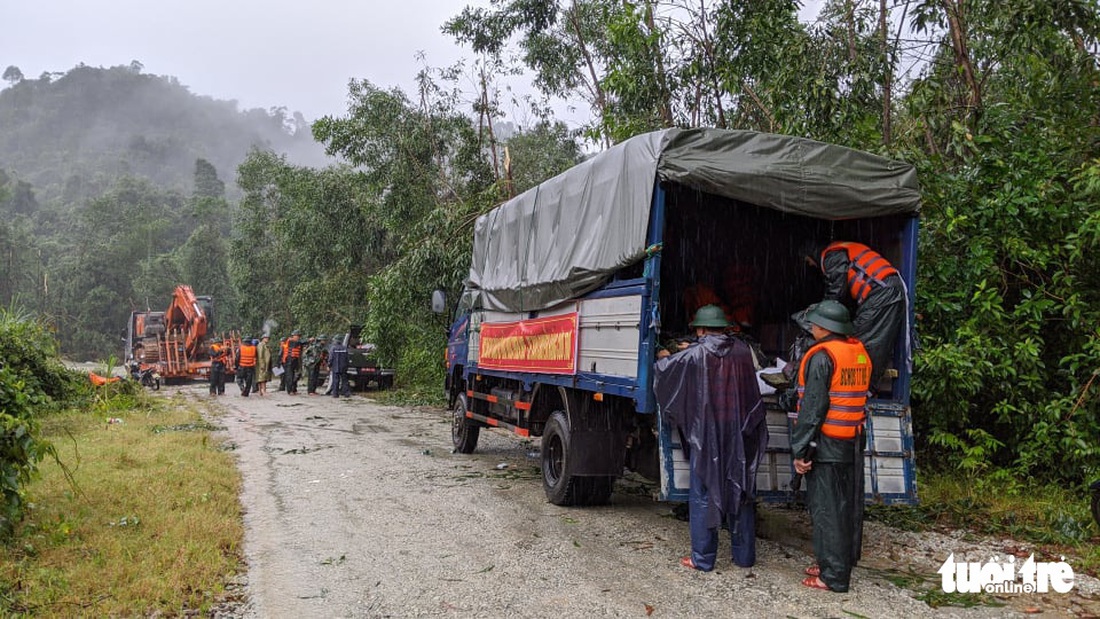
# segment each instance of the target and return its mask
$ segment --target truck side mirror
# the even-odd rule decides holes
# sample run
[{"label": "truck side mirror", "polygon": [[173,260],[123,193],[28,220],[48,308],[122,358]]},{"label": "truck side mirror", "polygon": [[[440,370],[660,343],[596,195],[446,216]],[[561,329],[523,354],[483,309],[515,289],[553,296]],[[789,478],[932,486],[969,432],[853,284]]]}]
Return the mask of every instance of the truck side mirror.
[{"label": "truck side mirror", "polygon": [[442,314],[446,311],[446,295],[442,290],[437,289],[432,292],[431,303],[431,309],[433,313]]}]

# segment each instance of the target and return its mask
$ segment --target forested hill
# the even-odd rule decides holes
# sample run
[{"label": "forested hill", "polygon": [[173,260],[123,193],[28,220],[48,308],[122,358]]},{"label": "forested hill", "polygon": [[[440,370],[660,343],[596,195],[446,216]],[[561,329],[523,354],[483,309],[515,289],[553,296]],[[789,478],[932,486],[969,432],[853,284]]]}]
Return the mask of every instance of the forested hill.
[{"label": "forested hill", "polygon": [[221,177],[232,183],[236,169],[253,146],[286,154],[289,160],[304,165],[321,165],[324,159],[321,147],[311,138],[308,123],[299,113],[288,114],[283,108],[238,110],[237,103],[193,94],[175,78],[142,73],[139,62],[130,65],[102,68],[80,65],[63,74],[45,73],[37,79],[23,79],[18,71],[5,71],[6,88],[0,91],[0,168],[32,186],[38,203],[75,204],[98,195],[120,176],[144,177],[157,186],[189,192],[196,159],[204,159],[213,165]]}]

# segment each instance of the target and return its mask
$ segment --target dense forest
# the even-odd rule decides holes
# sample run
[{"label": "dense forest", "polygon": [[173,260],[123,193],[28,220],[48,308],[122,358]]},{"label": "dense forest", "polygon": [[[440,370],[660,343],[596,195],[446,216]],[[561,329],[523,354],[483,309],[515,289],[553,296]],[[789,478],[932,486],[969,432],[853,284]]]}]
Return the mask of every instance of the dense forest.
[{"label": "dense forest", "polygon": [[64,73],[45,73],[37,79],[25,79],[17,67],[9,66],[2,76],[9,86],[0,91],[0,252],[3,256],[0,303],[48,316],[66,352],[78,358],[105,358],[120,351],[118,335],[131,309],[162,308],[176,282],[187,281],[220,298],[228,320],[234,319],[233,295],[226,267],[234,206],[229,199],[241,194],[232,181],[238,165],[252,152],[277,152],[301,164],[322,165],[327,159],[300,114],[288,115],[284,109],[238,111],[236,103],[193,95],[174,78],[149,75],[137,63],[104,69],[80,65]]},{"label": "dense forest", "polygon": [[[713,126],[797,135],[867,150],[913,163],[919,171],[924,202],[917,293],[921,350],[915,361],[914,416],[924,461],[956,466],[970,475],[994,474],[1008,491],[1028,477],[1079,483],[1100,471],[1100,243],[1100,10],[1090,0],[911,0],[829,0],[815,24],[798,21],[798,0],[761,0],[712,3],[678,0],[494,0],[489,6],[461,9],[442,29],[468,48],[477,60],[463,69],[424,70],[412,95],[357,79],[349,85],[349,109],[312,123],[311,136],[337,163],[319,168],[285,153],[276,139],[260,142],[245,128],[263,120],[298,139],[303,125],[278,113],[245,113],[231,130],[211,111],[228,106],[195,98],[171,79],[145,76],[133,67],[76,68],[63,78],[13,79],[0,96],[0,167],[4,167],[0,258],[6,261],[0,299],[49,316],[66,350],[82,356],[110,352],[124,313],[183,280],[218,296],[236,326],[254,331],[266,320],[325,332],[359,320],[406,385],[438,386],[444,323],[426,307],[433,287],[456,291],[466,275],[473,220],[488,208],[579,161],[583,147],[601,148],[641,132],[675,126]],[[115,114],[119,85],[134,81],[136,91],[210,105],[209,133],[244,136],[255,146],[238,167],[231,154],[182,135],[179,116],[145,116],[140,96],[129,114]],[[540,94],[588,105],[592,121],[573,133],[536,102],[539,123],[502,136],[502,89],[492,77],[523,69],[533,75]],[[88,133],[55,135],[42,119],[79,116]],[[116,83],[106,93],[84,88],[62,91],[70,76],[87,84]],[[472,108],[459,84],[479,84]],[[222,179],[234,175],[240,194],[226,194]],[[102,145],[102,157],[89,155],[83,144]],[[141,125],[119,124],[133,115],[144,118]]]}]

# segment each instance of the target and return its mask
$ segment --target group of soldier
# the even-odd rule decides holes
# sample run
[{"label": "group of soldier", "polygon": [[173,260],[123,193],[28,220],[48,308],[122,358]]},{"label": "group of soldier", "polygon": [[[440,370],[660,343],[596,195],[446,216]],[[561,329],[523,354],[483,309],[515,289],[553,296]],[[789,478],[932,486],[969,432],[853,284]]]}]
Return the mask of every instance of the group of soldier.
[{"label": "group of soldier", "polygon": [[[878,391],[899,339],[904,340],[904,363],[909,363],[911,342],[907,325],[908,294],[899,271],[878,252],[861,243],[838,241],[806,254],[807,264],[820,269],[826,284],[825,298],[800,314],[796,320],[812,340],[793,362],[795,381],[788,391],[792,404],[791,454],[799,485],[805,475],[816,562],[806,568],[802,585],[813,589],[848,592],[851,572],[861,556],[866,408],[868,396]],[[717,303],[699,306],[690,324],[696,337],[659,356],[655,367],[654,390],[662,412],[681,436],[688,452],[690,485],[689,512],[691,553],[680,560],[683,567],[710,572],[716,565],[719,528],[725,523],[731,534],[731,558],[736,565],[748,567],[755,563],[755,491],[757,471],[769,440],[766,413],[755,374],[756,366],[750,346],[737,335],[737,319]]]},{"label": "group of soldier", "polygon": [[279,379],[278,391],[297,396],[300,379],[305,376],[307,395],[318,395],[319,388],[329,385],[324,395],[350,397],[351,391],[347,372],[349,363],[348,349],[343,337],[337,336],[331,340],[324,334],[303,338],[299,330],[295,330],[276,345],[270,344],[270,335],[266,333],[258,340],[247,336],[240,338],[239,343],[228,337],[215,338],[209,348],[210,366],[210,392],[212,396],[224,395],[227,369],[232,364],[241,396],[247,397],[253,392],[261,396],[267,395],[267,384],[274,376]]}]

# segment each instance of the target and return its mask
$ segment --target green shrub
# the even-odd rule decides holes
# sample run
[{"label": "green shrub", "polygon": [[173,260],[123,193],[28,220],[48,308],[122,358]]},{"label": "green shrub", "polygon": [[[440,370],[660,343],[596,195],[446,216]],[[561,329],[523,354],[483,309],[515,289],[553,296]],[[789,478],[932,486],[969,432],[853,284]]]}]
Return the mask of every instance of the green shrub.
[{"label": "green shrub", "polygon": [[57,358],[57,344],[44,324],[30,317],[0,308],[0,493],[3,499],[0,509],[0,539],[9,538],[23,513],[23,490],[36,471],[38,463],[48,455],[56,455],[52,444],[40,438],[38,419],[43,412],[55,409],[88,392],[86,378],[65,368]]}]

